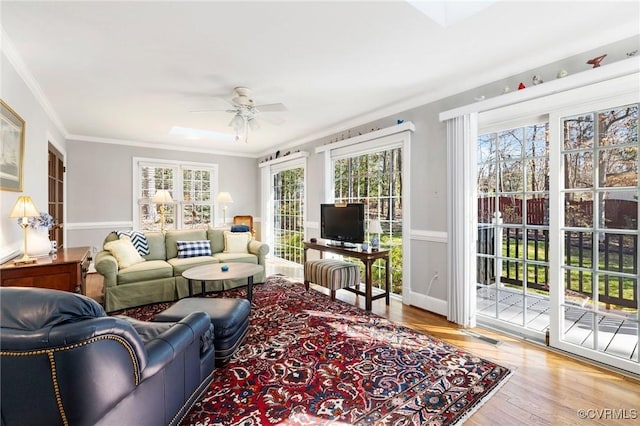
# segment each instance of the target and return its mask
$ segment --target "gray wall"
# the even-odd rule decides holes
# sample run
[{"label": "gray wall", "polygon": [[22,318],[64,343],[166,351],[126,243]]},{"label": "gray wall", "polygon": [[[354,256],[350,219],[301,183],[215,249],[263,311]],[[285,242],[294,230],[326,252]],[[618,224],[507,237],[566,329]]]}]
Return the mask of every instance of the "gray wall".
[{"label": "gray wall", "polygon": [[23,164],[24,169],[23,192],[0,191],[0,262],[12,257],[22,251],[23,237],[22,228],[17,224],[16,219],[8,219],[9,214],[17,198],[22,195],[30,195],[39,211],[48,211],[48,142],[52,142],[63,154],[66,150],[65,141],[60,130],[56,127],[34,95],[29,85],[22,79],[4,51],[0,55],[0,96],[25,122],[25,144]]},{"label": "gray wall", "polygon": [[218,166],[219,186],[220,190],[230,192],[234,201],[227,209],[227,220],[237,214],[259,216],[258,169],[254,158],[238,157],[150,148],[79,141],[68,141],[67,173],[68,189],[67,202],[68,212],[67,246],[87,245],[100,250],[105,236],[118,222],[133,222],[133,190],[132,186],[133,158],[137,157],[214,164]]}]

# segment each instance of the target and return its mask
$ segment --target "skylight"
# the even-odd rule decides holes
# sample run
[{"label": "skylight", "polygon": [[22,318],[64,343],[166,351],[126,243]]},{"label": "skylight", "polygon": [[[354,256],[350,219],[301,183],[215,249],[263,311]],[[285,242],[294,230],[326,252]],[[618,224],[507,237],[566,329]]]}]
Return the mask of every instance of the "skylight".
[{"label": "skylight", "polygon": [[407,0],[407,2],[430,18],[441,26],[446,27],[450,26],[477,13],[495,3],[495,1],[430,1],[424,1]]}]

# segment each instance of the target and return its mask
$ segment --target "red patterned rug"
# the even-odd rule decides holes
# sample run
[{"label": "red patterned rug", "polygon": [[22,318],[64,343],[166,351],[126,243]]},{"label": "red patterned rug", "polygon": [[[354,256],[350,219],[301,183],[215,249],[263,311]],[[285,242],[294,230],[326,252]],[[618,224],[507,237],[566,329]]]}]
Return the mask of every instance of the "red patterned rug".
[{"label": "red patterned rug", "polygon": [[[328,296],[312,290],[306,292],[303,284],[291,282],[281,277],[270,277],[265,284],[255,285],[249,334],[226,368],[217,368],[210,388],[185,417],[183,424],[202,425],[335,425],[339,424],[380,425],[447,425],[460,423],[484,402],[510,375],[509,369],[473,355],[438,339],[392,323],[385,319],[340,301],[331,302]],[[161,303],[119,312],[146,321],[172,304]],[[247,291],[243,287],[211,297],[244,297]]]}]

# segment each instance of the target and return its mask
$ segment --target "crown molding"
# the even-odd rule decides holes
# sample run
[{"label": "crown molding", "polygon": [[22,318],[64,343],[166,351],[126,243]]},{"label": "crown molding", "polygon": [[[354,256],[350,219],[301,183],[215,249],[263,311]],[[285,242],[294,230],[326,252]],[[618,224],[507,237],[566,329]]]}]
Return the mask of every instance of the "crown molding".
[{"label": "crown molding", "polygon": [[52,106],[34,77],[14,47],[12,42],[3,29],[1,29],[0,34],[1,41],[0,45],[0,49],[15,69],[17,73],[31,91],[36,100],[40,105],[60,133],[66,137],[67,131]]}]

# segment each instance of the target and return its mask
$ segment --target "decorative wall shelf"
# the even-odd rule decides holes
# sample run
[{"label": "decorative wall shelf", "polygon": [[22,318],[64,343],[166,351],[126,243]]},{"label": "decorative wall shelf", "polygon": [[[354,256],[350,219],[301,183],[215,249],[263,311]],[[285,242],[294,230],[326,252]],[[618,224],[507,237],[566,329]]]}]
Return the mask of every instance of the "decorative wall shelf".
[{"label": "decorative wall shelf", "polygon": [[308,157],[309,153],[305,151],[298,151],[281,157],[259,163],[259,167],[265,167],[280,163],[297,159],[302,158]]}]

